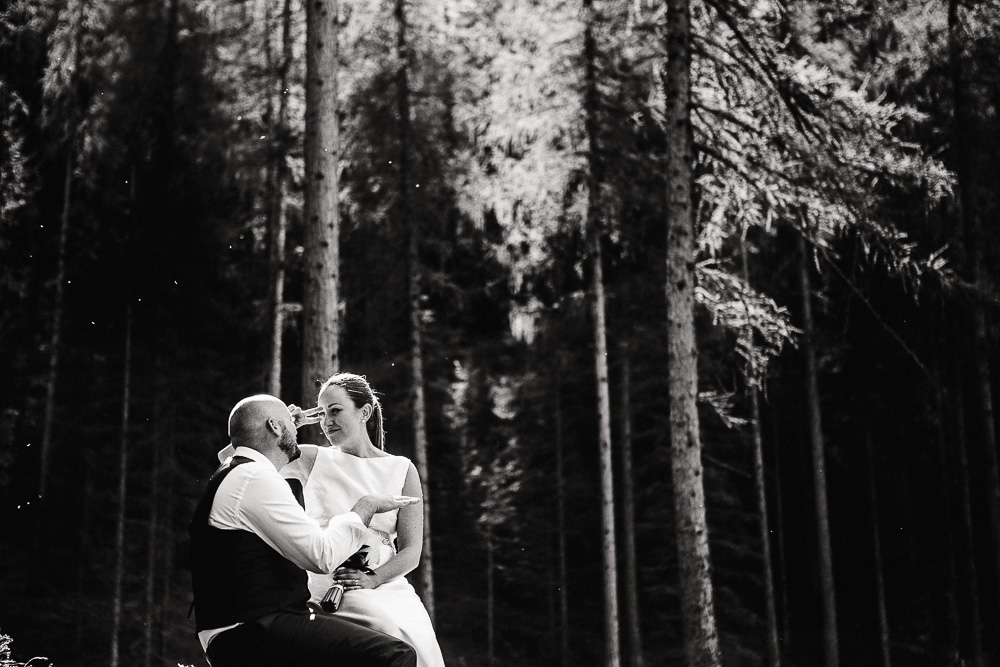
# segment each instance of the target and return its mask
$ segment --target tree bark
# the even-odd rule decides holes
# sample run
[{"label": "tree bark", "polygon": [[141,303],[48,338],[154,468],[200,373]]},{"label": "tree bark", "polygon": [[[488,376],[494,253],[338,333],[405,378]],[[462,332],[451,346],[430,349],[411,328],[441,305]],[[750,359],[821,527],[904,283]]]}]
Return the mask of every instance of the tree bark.
[{"label": "tree bark", "polygon": [[806,375],[811,454],[814,477],[814,487],[823,616],[823,635],[824,657],[826,667],[837,667],[839,663],[839,654],[832,552],[828,516],[828,507],[824,448],[815,343],[815,331],[812,314],[807,242],[802,231],[799,238],[799,274],[803,313],[803,348],[806,364]]},{"label": "tree bark", "polygon": [[127,307],[123,383],[123,395],[119,457],[118,490],[118,507],[116,524],[115,557],[113,576],[112,618],[110,667],[118,667],[120,656],[120,636],[123,602],[123,582],[125,566],[125,511],[127,492],[129,411],[130,403],[132,342],[132,327],[133,321],[131,302]]},{"label": "tree bark", "polygon": [[423,602],[432,620],[434,619],[434,599],[430,488],[426,427],[426,411],[422,349],[422,325],[420,313],[420,274],[417,266],[419,259],[417,248],[418,244],[416,230],[411,230],[408,246],[410,323],[411,331],[412,409],[412,418],[414,438],[414,454],[415,464],[422,482],[423,500],[422,505],[424,517],[424,540],[421,555]]},{"label": "tree bark", "polygon": [[337,0],[309,0],[306,4],[307,37],[306,48],[306,82],[304,248],[302,403],[313,401],[318,382],[339,369],[339,243],[338,180],[339,139],[337,97],[338,91]]},{"label": "tree bark", "polygon": [[632,453],[631,386],[631,368],[629,344],[627,338],[623,337],[619,344],[622,366],[621,389],[621,435],[620,439],[621,461],[621,491],[623,520],[622,533],[624,560],[623,580],[625,604],[625,621],[629,638],[630,660],[632,667],[643,667],[644,663],[642,650],[641,631],[638,597],[638,581],[635,524],[635,512]]},{"label": "tree bark", "polygon": [[[998,459],[987,336],[987,316],[984,305],[984,296],[990,292],[983,279],[983,248],[982,217],[976,197],[976,177],[972,160],[974,138],[970,134],[973,128],[973,120],[966,88],[962,56],[962,43],[959,33],[959,0],[948,0],[948,29],[954,112],[954,126],[959,199],[966,236],[964,245],[968,277],[977,290],[971,301],[973,367],[977,384],[976,397],[983,438],[982,447],[985,456],[989,519],[992,539],[992,565],[996,579],[1000,582],[1000,463]],[[994,588],[995,602],[1000,611],[1000,584]]]},{"label": "tree bark", "polygon": [[406,234],[407,250],[407,274],[410,328],[411,394],[411,413],[414,442],[414,462],[423,486],[424,539],[421,555],[421,573],[423,601],[430,617],[434,620],[434,597],[430,489],[427,453],[426,416],[422,346],[421,271],[419,247],[419,222],[411,210],[409,189],[410,137],[411,132],[409,75],[410,51],[405,0],[396,0],[395,15],[397,22],[397,110],[399,118],[399,210],[400,222]]},{"label": "tree bark", "polygon": [[604,597],[605,607],[605,664],[609,666],[620,665],[620,653],[616,547],[610,421],[610,393],[609,388],[605,312],[606,308],[603,282],[602,257],[599,239],[591,243],[592,263],[592,276],[593,322],[595,345],[594,351],[598,413],[598,427],[600,467]]},{"label": "tree bark", "polygon": [[879,621],[881,657],[883,667],[890,667],[891,663],[890,642],[890,634],[888,621],[884,581],[878,500],[876,482],[876,465],[873,450],[870,424],[866,429],[865,438],[867,459],[869,470],[869,498],[871,510],[871,523],[876,581],[876,593]]},{"label": "tree bark", "polygon": [[46,397],[40,457],[39,490],[38,494],[40,499],[44,498],[47,491],[55,413],[55,396],[57,386],[62,327],[62,321],[64,313],[64,287],[66,280],[66,250],[70,216],[73,167],[73,151],[71,138],[65,161],[63,199],[58,245],[54,300],[52,314],[52,328],[50,337],[46,389]]},{"label": "tree bark", "polygon": [[[767,664],[773,667],[780,667],[781,656],[778,631],[773,568],[772,564],[766,488],[766,471],[764,457],[759,394],[757,386],[752,378],[752,366],[748,360],[747,367],[747,392],[750,406],[754,461],[753,465],[757,499],[764,580],[765,606],[768,654]],[[749,286],[749,266],[745,235],[741,241],[741,253],[743,280]],[[754,348],[754,330],[748,319],[746,334],[751,355]]]},{"label": "tree bark", "polygon": [[767,631],[768,657],[767,664],[773,667],[780,667],[781,657],[777,618],[777,610],[770,540],[771,533],[767,507],[765,466],[758,389],[751,386],[748,390],[750,401],[754,459],[754,476],[757,489],[757,497],[758,513],[760,518],[759,527],[762,551],[761,555],[764,571],[765,607]]},{"label": "tree bark", "polygon": [[591,301],[597,400],[602,533],[602,567],[604,599],[605,665],[617,667],[620,663],[619,623],[613,477],[611,443],[611,419],[606,326],[606,301],[603,279],[602,236],[600,193],[604,178],[604,168],[600,153],[599,137],[600,123],[598,116],[600,105],[597,76],[596,14],[592,0],[583,0],[585,77],[584,82],[584,105],[588,168],[587,245],[591,269]]},{"label": "tree bark", "polygon": [[286,183],[282,179],[278,187],[278,208],[274,231],[274,244],[271,271],[271,294],[272,316],[270,362],[268,390],[271,395],[280,396],[282,389],[282,360],[285,306],[284,302],[285,264],[285,248],[287,231],[287,221],[284,203]]},{"label": "tree bark", "polygon": [[693,144],[690,114],[691,96],[691,28],[689,0],[667,0],[665,95],[667,194],[667,214],[666,285],[672,474],[685,653],[689,667],[720,666],[719,643],[715,619],[697,402],[698,367],[694,326],[695,252],[692,179]]},{"label": "tree bark", "polygon": [[272,128],[273,195],[274,199],[271,203],[270,222],[271,251],[270,256],[271,291],[270,302],[272,310],[271,347],[268,392],[278,397],[281,393],[282,356],[284,324],[284,295],[287,223],[285,204],[287,193],[288,171],[286,162],[288,150],[288,74],[292,58],[291,19],[291,0],[284,0],[282,15],[282,55],[278,70],[278,107],[277,118]]}]

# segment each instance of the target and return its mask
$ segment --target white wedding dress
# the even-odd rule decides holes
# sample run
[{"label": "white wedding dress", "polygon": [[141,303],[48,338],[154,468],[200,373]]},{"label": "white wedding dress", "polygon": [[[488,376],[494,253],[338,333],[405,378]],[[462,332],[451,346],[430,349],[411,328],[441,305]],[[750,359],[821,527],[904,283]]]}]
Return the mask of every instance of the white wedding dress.
[{"label": "white wedding dress", "polygon": [[[333,516],[349,512],[360,497],[371,494],[401,495],[404,481],[410,465],[409,459],[399,456],[361,458],[346,454],[337,448],[301,444],[302,457],[282,468],[282,476],[298,479],[302,483],[307,514],[324,525]],[[416,650],[418,667],[444,667],[443,657],[427,612],[413,588],[404,576],[399,576],[374,589],[361,589],[346,592],[336,615],[403,640]],[[375,515],[369,527],[383,535],[388,546],[383,547],[380,562],[384,562],[394,554],[390,543],[396,536],[397,511]],[[309,574],[309,587],[312,601],[319,602],[332,584],[332,575]]]}]

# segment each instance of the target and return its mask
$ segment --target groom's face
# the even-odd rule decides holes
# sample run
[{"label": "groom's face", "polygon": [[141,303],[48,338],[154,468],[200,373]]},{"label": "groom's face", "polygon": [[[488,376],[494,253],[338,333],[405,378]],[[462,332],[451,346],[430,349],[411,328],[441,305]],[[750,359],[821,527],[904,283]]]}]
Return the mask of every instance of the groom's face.
[{"label": "groom's face", "polygon": [[282,452],[286,454],[290,463],[300,457],[301,452],[298,446],[295,426],[289,413],[288,418],[280,422],[282,430],[278,445]]}]

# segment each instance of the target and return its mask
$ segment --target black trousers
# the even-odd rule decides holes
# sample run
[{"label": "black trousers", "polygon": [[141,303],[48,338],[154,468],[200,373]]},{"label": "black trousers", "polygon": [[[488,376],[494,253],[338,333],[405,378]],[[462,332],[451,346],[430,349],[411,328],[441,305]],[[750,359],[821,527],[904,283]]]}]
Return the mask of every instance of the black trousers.
[{"label": "black trousers", "polygon": [[264,623],[247,623],[221,633],[210,642],[207,653],[213,667],[387,667],[416,667],[416,656],[414,650],[402,641],[335,616],[321,613],[280,613],[271,617]]}]

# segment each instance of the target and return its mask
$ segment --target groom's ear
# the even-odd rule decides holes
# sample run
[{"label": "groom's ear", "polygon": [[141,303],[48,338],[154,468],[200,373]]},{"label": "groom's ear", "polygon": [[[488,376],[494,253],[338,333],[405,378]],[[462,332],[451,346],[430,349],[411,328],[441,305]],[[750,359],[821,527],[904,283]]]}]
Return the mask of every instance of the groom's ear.
[{"label": "groom's ear", "polygon": [[270,430],[277,435],[281,435],[282,432],[280,426],[277,421],[273,418],[269,418],[267,421],[267,425]]}]

